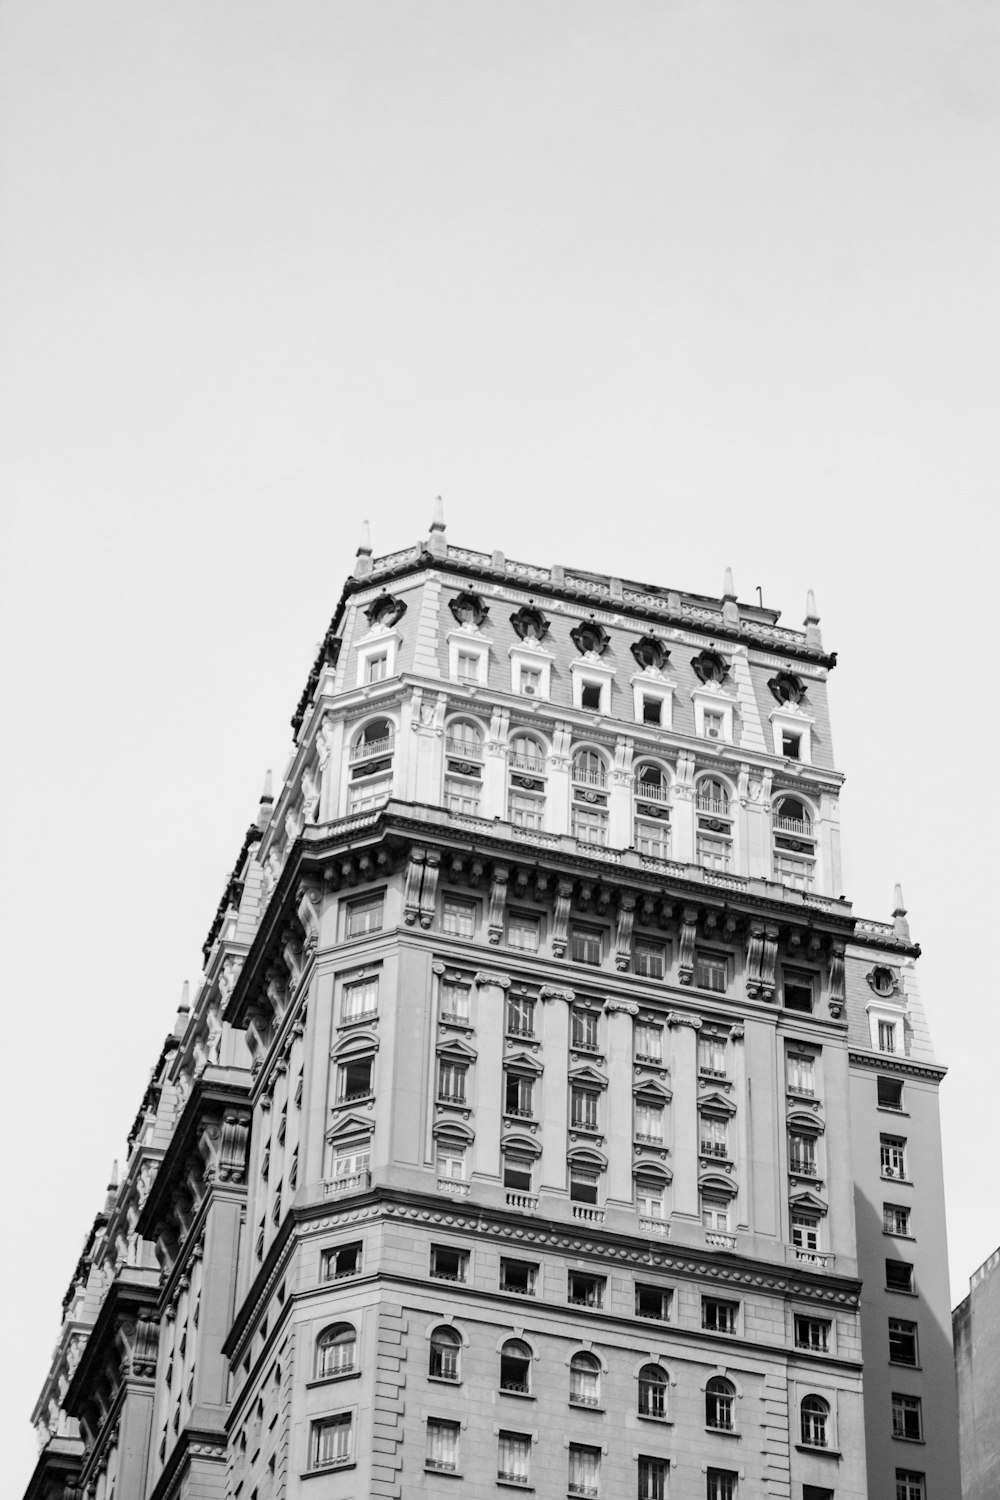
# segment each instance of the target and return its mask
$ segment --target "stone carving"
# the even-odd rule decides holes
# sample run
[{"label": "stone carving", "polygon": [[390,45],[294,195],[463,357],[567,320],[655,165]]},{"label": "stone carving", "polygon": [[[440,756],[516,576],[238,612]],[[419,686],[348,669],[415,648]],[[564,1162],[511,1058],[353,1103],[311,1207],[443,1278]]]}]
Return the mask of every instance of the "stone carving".
[{"label": "stone carving", "polygon": [[700,1018],[680,1012],[669,1011],[666,1015],[666,1021],[669,1028],[681,1027],[688,1027],[696,1031],[702,1028],[703,1023]]},{"label": "stone carving", "polygon": [[552,950],[555,957],[561,958],[565,956],[568,943],[568,925],[573,887],[572,880],[561,878],[558,882],[553,921],[552,940]]},{"label": "stone carving", "polygon": [[636,898],[632,892],[626,892],[620,896],[616,935],[615,966],[621,972],[627,971],[631,964],[631,948]]},{"label": "stone carving", "polygon": [[698,914],[697,907],[683,907],[679,939],[678,960],[678,977],[681,984],[688,985],[692,983],[694,972],[694,961]]},{"label": "stone carving", "polygon": [[499,945],[503,934],[509,870],[506,866],[494,866],[493,876],[490,891],[487,936],[490,945]]}]

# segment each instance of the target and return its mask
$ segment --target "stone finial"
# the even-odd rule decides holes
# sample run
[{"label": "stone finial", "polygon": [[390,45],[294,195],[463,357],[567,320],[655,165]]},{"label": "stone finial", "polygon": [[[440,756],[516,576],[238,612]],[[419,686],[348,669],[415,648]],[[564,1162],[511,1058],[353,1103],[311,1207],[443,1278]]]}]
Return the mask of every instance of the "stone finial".
[{"label": "stone finial", "polygon": [[723,606],[723,622],[731,628],[738,627],[739,615],[732,569],[728,566],[725,570],[722,602]]},{"label": "stone finial", "polygon": [[119,1184],[119,1164],[117,1159],[114,1158],[108,1184],[108,1191],[116,1191]]},{"label": "stone finial", "polygon": [[819,617],[817,611],[814,590],[807,590],[806,609],[805,619],[803,623],[806,625],[814,625],[819,623]]},{"label": "stone finial", "polygon": [[724,601],[736,601],[737,597],[734,582],[733,572],[731,567],[726,567],[724,573],[724,581],[722,597]]},{"label": "stone finial", "polygon": [[433,557],[444,559],[447,555],[447,545],[445,539],[445,525],[443,509],[443,502],[441,496],[437,496],[435,502],[429,537],[426,545],[428,551]]},{"label": "stone finial", "polygon": [[372,550],[369,523],[365,519],[362,523],[360,542],[357,550],[354,574],[356,578],[369,575],[372,571]]},{"label": "stone finial", "polygon": [[266,828],[270,820],[273,806],[272,772],[269,768],[265,773],[265,777],[258,807],[257,826],[262,832]]},{"label": "stone finial", "polygon": [[438,495],[435,500],[432,520],[430,528],[431,533],[439,532],[442,533],[445,531],[445,525],[442,496]]},{"label": "stone finial", "polygon": [[909,926],[900,883],[896,883],[894,890],[894,908],[892,913],[895,936],[900,940],[908,943],[911,939]]},{"label": "stone finial", "polygon": [[189,980],[184,980],[182,987],[182,991],[181,998],[178,1009],[180,1013],[188,1014],[190,1011],[190,991]]}]

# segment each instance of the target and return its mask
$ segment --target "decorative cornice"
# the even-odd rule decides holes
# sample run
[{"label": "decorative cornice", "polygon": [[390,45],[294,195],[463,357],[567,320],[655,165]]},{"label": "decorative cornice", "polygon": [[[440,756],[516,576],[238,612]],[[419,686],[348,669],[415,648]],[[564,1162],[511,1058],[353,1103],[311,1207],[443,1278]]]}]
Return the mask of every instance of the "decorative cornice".
[{"label": "decorative cornice", "polygon": [[946,1076],[948,1070],[945,1066],[927,1062],[918,1063],[896,1054],[864,1052],[850,1048],[849,1053],[849,1064],[884,1072],[886,1071],[920,1077],[939,1082]]}]

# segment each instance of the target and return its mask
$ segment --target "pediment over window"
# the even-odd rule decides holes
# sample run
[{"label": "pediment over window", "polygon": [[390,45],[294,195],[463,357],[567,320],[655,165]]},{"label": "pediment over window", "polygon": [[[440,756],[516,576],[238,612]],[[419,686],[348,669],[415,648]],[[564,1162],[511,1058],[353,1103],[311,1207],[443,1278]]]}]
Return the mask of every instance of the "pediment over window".
[{"label": "pediment over window", "polygon": [[591,619],[578,624],[570,633],[570,637],[580,653],[584,655],[603,655],[610,642],[610,635],[596,620]]},{"label": "pediment over window", "polygon": [[669,1103],[672,1099],[672,1091],[656,1077],[642,1078],[633,1085],[633,1093],[636,1098],[651,1099],[661,1103]]},{"label": "pediment over window", "polygon": [[567,1152],[567,1160],[574,1165],[583,1168],[589,1167],[595,1170],[606,1170],[608,1163],[608,1157],[589,1144],[585,1146],[571,1146]]},{"label": "pediment over window", "polygon": [[541,1074],[544,1070],[543,1064],[538,1061],[536,1057],[520,1049],[504,1055],[503,1064],[505,1069],[523,1073],[527,1073],[537,1076]]},{"label": "pediment over window", "polygon": [[703,684],[722,684],[729,675],[729,665],[723,657],[717,652],[706,649],[691,659],[691,665],[699,681]]},{"label": "pediment over window", "polygon": [[342,1115],[327,1131],[325,1138],[328,1143],[347,1138],[369,1137],[373,1134],[374,1122],[370,1116],[363,1116],[355,1112],[349,1112]]},{"label": "pediment over window", "polygon": [[518,639],[539,642],[549,633],[550,623],[540,609],[533,605],[523,605],[509,617]]},{"label": "pediment over window", "polygon": [[472,1144],[475,1139],[475,1131],[463,1121],[453,1118],[444,1118],[436,1121],[432,1132],[435,1139],[447,1139],[460,1141],[465,1144]]},{"label": "pediment over window", "polygon": [[789,1128],[801,1133],[817,1135],[824,1133],[825,1127],[823,1121],[810,1111],[797,1108],[789,1111],[786,1118],[786,1122]]},{"label": "pediment over window", "polygon": [[394,626],[406,611],[407,605],[405,601],[384,591],[364,612],[372,628],[388,629]]},{"label": "pediment over window", "polygon": [[351,1033],[340,1038],[331,1050],[331,1057],[335,1057],[340,1060],[353,1055],[366,1055],[378,1050],[380,1045],[378,1034],[365,1030]]},{"label": "pediment over window", "polygon": [[570,1082],[579,1085],[590,1085],[596,1088],[604,1088],[608,1086],[608,1078],[606,1074],[591,1064],[581,1064],[569,1069],[567,1075]]},{"label": "pediment over window", "polygon": [[632,1173],[634,1178],[650,1181],[656,1181],[658,1185],[666,1185],[672,1182],[673,1176],[672,1170],[662,1161],[652,1157],[640,1156],[633,1161]]},{"label": "pediment over window", "polygon": [[485,622],[490,612],[481,595],[474,591],[465,590],[448,600],[448,607],[459,626],[478,628]]},{"label": "pediment over window", "polygon": [[738,1190],[738,1185],[733,1179],[714,1167],[708,1167],[699,1172],[698,1179],[699,1189],[735,1198]]},{"label": "pediment over window", "polygon": [[670,653],[662,641],[650,631],[630,644],[630,651],[642,671],[662,671],[669,659]]},{"label": "pediment over window", "polygon": [[828,1205],[818,1194],[809,1190],[802,1189],[789,1193],[789,1204],[792,1209],[814,1212],[818,1214],[826,1214],[828,1210]]},{"label": "pediment over window", "polygon": [[540,1142],[534,1137],[522,1130],[510,1130],[502,1133],[500,1143],[502,1151],[533,1158],[540,1157],[542,1148]]},{"label": "pediment over window", "polygon": [[477,1050],[459,1036],[449,1036],[438,1044],[437,1051],[438,1057],[455,1059],[468,1062],[474,1061],[478,1055]]},{"label": "pediment over window", "polygon": [[697,1101],[699,1111],[732,1117],[736,1112],[736,1107],[733,1101],[724,1093],[715,1089],[699,1090]]}]

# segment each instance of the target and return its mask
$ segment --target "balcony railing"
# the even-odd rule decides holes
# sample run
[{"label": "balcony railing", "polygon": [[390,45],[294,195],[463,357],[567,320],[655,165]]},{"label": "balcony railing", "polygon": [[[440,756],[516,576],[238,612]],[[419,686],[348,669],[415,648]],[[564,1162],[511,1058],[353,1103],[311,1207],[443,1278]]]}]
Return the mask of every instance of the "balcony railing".
[{"label": "balcony railing", "polygon": [[371,1172],[367,1168],[354,1173],[329,1179],[324,1182],[324,1196],[336,1196],[353,1192],[364,1191],[370,1187],[371,1181]]},{"label": "balcony railing", "polygon": [[723,1143],[708,1141],[702,1141],[700,1144],[700,1153],[704,1156],[720,1159],[726,1159],[728,1152],[728,1147]]},{"label": "balcony railing", "polygon": [[478,741],[470,740],[448,736],[446,740],[446,751],[448,755],[468,761],[482,761],[484,753],[482,743]]},{"label": "balcony railing", "polygon": [[[814,1161],[809,1161],[798,1158],[792,1158],[789,1167],[790,1173],[795,1175],[809,1177],[813,1178],[819,1175],[817,1165]],[[884,1171],[882,1175],[886,1175]]]},{"label": "balcony railing", "polygon": [[640,1216],[638,1221],[642,1233],[657,1235],[663,1237],[668,1237],[670,1233],[670,1226],[669,1221],[659,1218]]},{"label": "balcony railing", "polygon": [[649,1132],[644,1132],[636,1131],[634,1137],[636,1141],[646,1144],[662,1144],[663,1140],[662,1132],[657,1134]]},{"label": "balcony railing", "polygon": [[510,754],[509,759],[509,768],[536,774],[544,773],[546,761],[544,757],[528,754]]},{"label": "balcony railing", "polygon": [[599,1403],[598,1395],[575,1391],[570,1393],[570,1404],[589,1407],[596,1407]]},{"label": "balcony railing", "polygon": [[789,1246],[791,1259],[796,1263],[814,1266],[823,1269],[832,1269],[836,1258],[832,1252],[824,1252],[797,1246]]},{"label": "balcony railing", "polygon": [[575,784],[603,787],[607,785],[607,775],[605,770],[585,770],[574,765],[572,771],[572,779]]},{"label": "balcony railing", "polygon": [[696,807],[698,811],[728,818],[730,814],[730,803],[728,799],[715,799],[705,796],[698,796],[696,800]]},{"label": "balcony railing", "polygon": [[575,1219],[597,1223],[604,1223],[604,1210],[592,1206],[575,1203],[571,1205],[572,1215]]},{"label": "balcony railing", "polygon": [[717,1248],[735,1249],[737,1241],[736,1233],[706,1230],[705,1240],[707,1245]]},{"label": "balcony railing", "polygon": [[394,736],[390,735],[377,740],[361,741],[353,748],[350,754],[350,763],[353,764],[370,759],[391,754],[394,747]]},{"label": "balcony railing", "polygon": [[539,1195],[509,1190],[506,1193],[506,1205],[520,1211],[530,1212],[537,1208]]},{"label": "balcony railing", "polygon": [[664,785],[637,781],[634,786],[635,797],[639,800],[661,803],[669,802],[669,788]]},{"label": "balcony railing", "polygon": [[471,1192],[471,1183],[460,1179],[438,1177],[437,1182],[438,1191],[447,1194],[458,1197],[469,1197]]},{"label": "balcony railing", "polygon": [[813,835],[813,829],[811,821],[787,817],[776,816],[773,823],[775,831],[799,835],[811,839]]}]

